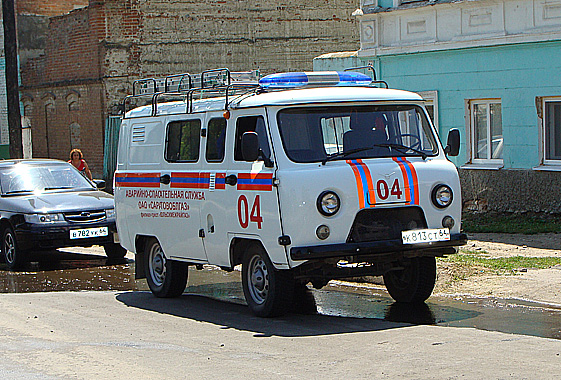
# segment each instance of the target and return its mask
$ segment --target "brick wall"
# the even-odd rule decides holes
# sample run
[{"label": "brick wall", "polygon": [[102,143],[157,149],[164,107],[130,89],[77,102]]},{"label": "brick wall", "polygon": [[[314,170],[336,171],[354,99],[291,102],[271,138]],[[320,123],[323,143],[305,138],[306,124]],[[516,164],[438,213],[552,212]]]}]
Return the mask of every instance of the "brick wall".
[{"label": "brick wall", "polygon": [[53,16],[67,13],[75,9],[86,7],[90,0],[16,0],[16,13],[21,14],[39,15],[48,16]]},{"label": "brick wall", "polygon": [[267,73],[292,70],[312,70],[312,57],[328,52],[354,50],[358,49],[359,39],[357,27],[351,13],[359,6],[358,1],[336,0],[280,1],[276,0],[246,1],[183,1],[153,0],[141,4],[141,12],[143,19],[141,61],[143,72],[147,75],[179,72],[183,70],[194,71],[225,66],[237,70],[258,68]]},{"label": "brick wall", "polygon": [[[132,81],[140,77],[168,75],[183,72],[199,72],[205,69],[228,67],[235,71],[259,69],[264,73],[294,70],[312,70],[312,58],[327,52],[357,49],[359,44],[357,27],[350,13],[358,7],[358,0],[300,0],[296,1],[254,0],[223,1],[219,0],[90,0],[89,6],[50,19],[48,37],[44,56],[29,60],[22,70],[22,94],[26,94],[28,109],[33,109],[31,120],[34,157],[66,158],[71,146],[71,136],[76,136],[76,129],[80,131],[80,144],[95,176],[101,175],[103,167],[103,143],[104,121],[107,115],[117,113],[123,98],[131,92]],[[68,110],[68,99],[74,92],[80,94],[78,110]]]},{"label": "brick wall", "polygon": [[75,85],[33,89],[28,89],[23,93],[22,100],[24,106],[29,104],[29,100],[33,99],[32,105],[27,110],[26,116],[31,119],[32,131],[33,157],[37,158],[44,157],[68,160],[69,151],[76,146],[81,149],[95,177],[101,178],[103,170],[103,144],[104,104],[103,97],[104,91],[102,83],[86,83],[81,85]]}]

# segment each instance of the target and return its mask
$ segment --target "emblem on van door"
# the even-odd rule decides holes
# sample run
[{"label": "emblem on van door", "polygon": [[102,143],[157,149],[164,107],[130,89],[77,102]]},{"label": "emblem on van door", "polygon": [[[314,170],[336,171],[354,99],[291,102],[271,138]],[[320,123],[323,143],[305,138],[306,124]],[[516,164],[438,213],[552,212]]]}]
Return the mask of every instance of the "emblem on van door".
[{"label": "emblem on van door", "polygon": [[387,179],[391,178],[392,176],[396,174],[396,172],[392,172],[390,173],[382,175]]}]

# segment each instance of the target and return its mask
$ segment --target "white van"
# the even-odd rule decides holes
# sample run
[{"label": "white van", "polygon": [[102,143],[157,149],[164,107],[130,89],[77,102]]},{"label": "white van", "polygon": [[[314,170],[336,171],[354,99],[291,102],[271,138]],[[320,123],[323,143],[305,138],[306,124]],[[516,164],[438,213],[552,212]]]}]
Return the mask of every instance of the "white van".
[{"label": "white van", "polygon": [[[462,202],[457,169],[445,156],[459,154],[459,131],[451,130],[446,148],[442,146],[419,94],[387,88],[387,84],[356,71],[273,74],[254,81],[255,73],[232,73],[224,68],[195,75],[184,74],[135,82],[133,95],[125,98],[114,187],[118,230],[122,246],[136,254],[136,278],[146,277],[152,293],[159,297],[179,296],[185,290],[189,265],[211,264],[228,271],[241,264],[244,295],[250,308],[257,316],[274,316],[286,312],[305,293],[308,282],[319,289],[333,279],[382,274],[389,294],[398,302],[423,302],[432,294],[436,275],[435,257],[456,253],[458,246],[466,243],[467,237],[460,231]],[[129,104],[149,96],[148,104],[128,111]]]}]

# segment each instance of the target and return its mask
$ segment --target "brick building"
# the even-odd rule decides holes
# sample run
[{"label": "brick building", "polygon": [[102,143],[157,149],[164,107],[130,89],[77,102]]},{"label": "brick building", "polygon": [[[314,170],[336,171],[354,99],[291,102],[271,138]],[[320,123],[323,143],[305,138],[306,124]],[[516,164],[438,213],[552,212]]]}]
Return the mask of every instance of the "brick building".
[{"label": "brick building", "polygon": [[33,155],[37,157],[66,158],[71,148],[78,147],[83,150],[95,176],[101,178],[103,167],[104,129],[108,116],[119,114],[121,100],[131,92],[131,82],[141,77],[158,76],[184,72],[198,72],[204,69],[227,67],[233,70],[260,69],[262,73],[293,70],[311,70],[313,57],[331,51],[344,49],[353,50],[358,47],[358,31],[351,13],[359,5],[357,0],[272,1],[156,0],[148,2],[137,0],[90,0],[88,6],[49,20],[45,54],[38,58],[29,59],[22,69],[22,100],[25,116],[29,118],[32,127]]},{"label": "brick building", "polygon": [[[67,13],[74,9],[87,6],[89,0],[51,0],[47,2],[43,0],[19,0],[15,2],[16,21],[18,32],[18,47],[19,61],[20,65],[25,65],[28,59],[38,57],[45,52],[46,35],[49,17]],[[7,115],[6,94],[6,84],[4,75],[0,75],[0,157],[9,157],[8,147],[9,139]],[[0,28],[0,71],[5,73],[4,43],[3,28]],[[0,20],[2,17],[0,7]]]}]

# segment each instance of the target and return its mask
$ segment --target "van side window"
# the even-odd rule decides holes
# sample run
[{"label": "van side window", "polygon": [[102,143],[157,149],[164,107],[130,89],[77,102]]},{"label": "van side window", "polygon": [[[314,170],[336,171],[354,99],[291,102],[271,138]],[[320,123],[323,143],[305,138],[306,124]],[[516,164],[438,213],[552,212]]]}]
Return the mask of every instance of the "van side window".
[{"label": "van side window", "polygon": [[226,127],[227,123],[225,118],[214,118],[209,121],[208,126],[207,138],[206,151],[206,158],[207,162],[222,162],[224,158],[225,144]]},{"label": "van side window", "polygon": [[166,147],[166,152],[165,157],[168,162],[197,162],[199,157],[200,137],[201,121],[197,119],[194,120],[191,120],[172,122],[168,124]]},{"label": "van side window", "polygon": [[251,116],[247,117],[241,117],[236,120],[236,133],[235,148],[234,159],[237,161],[243,161],[241,149],[241,140],[242,136],[245,132],[252,131],[257,133],[259,137],[259,146],[262,151],[264,156],[268,158],[270,157],[270,150],[268,142],[267,132],[265,126],[265,122],[263,116]]}]

